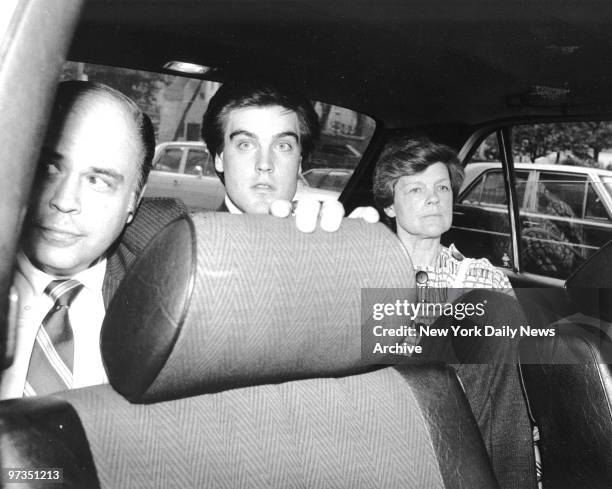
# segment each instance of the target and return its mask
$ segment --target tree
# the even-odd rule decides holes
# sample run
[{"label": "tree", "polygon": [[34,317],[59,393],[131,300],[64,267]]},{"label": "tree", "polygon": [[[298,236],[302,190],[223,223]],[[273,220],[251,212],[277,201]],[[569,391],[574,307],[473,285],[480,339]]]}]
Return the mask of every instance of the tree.
[{"label": "tree", "polygon": [[82,78],[108,85],[118,90],[136,102],[139,106],[151,119],[156,129],[159,125],[160,111],[158,100],[158,93],[167,83],[163,74],[97,65],[70,62],[65,64],[61,79]]},{"label": "tree", "polygon": [[512,130],[513,150],[515,156],[527,156],[532,163],[538,158],[557,152],[556,162],[584,166],[599,166],[597,162],[601,151],[607,148],[612,148],[612,123],[606,122],[589,121],[585,122],[556,123],[520,125],[514,126]]}]

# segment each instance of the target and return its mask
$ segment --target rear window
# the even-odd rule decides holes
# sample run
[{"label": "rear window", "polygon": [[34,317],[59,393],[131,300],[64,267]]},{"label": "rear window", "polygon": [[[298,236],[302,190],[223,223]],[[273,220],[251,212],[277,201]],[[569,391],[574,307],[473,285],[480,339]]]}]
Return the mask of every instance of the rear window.
[{"label": "rear window", "polygon": [[[76,62],[66,62],[61,79],[79,79],[101,82],[117,89],[134,100],[151,119],[155,128],[157,144],[166,143],[177,143],[172,149],[168,148],[157,164],[157,170],[168,172],[178,172],[181,161],[185,162],[181,171],[187,175],[200,175],[200,166],[204,175],[213,175],[214,171],[205,153],[188,153],[184,158],[179,142],[200,141],[201,121],[209,101],[221,84],[216,82],[173,75]],[[338,197],[361,159],[375,129],[375,120],[349,109],[317,101],[311,101],[320,119],[321,131],[320,143],[312,156],[301,165],[305,179],[300,179],[301,185],[308,188],[329,190]],[[315,170],[319,172],[308,177],[307,172]],[[335,169],[343,169],[338,173],[329,173]]]}]

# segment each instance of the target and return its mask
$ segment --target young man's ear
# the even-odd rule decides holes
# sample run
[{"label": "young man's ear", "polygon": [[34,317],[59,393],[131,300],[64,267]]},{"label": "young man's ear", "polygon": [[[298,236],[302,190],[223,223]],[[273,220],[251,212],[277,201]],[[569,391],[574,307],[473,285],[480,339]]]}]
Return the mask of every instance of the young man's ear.
[{"label": "young man's ear", "polygon": [[222,173],[224,172],[223,161],[223,151],[222,153],[215,155],[214,159],[215,169],[217,172]]},{"label": "young man's ear", "polygon": [[385,214],[389,217],[391,218],[395,218],[396,217],[396,213],[393,205],[391,205],[383,209]]}]

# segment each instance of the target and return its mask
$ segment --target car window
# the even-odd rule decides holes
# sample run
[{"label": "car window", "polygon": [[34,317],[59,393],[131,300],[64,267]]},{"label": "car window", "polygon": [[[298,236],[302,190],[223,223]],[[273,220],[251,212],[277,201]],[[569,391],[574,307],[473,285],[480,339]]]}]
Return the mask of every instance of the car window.
[{"label": "car window", "polygon": [[197,175],[201,174],[208,176],[215,176],[215,173],[210,162],[209,153],[203,149],[189,148],[188,154],[185,166],[184,174]]},{"label": "car window", "polygon": [[[119,90],[135,101],[150,117],[154,125],[157,143],[170,143],[177,146],[164,152],[156,169],[168,172],[179,171],[181,147],[179,143],[200,141],[202,117],[212,96],[221,85],[217,82],[167,74],[141,71],[122,68],[69,61],[64,66],[62,79],[88,79],[106,84]],[[317,101],[311,101],[320,121],[321,133],[319,143],[312,155],[302,162],[302,169],[309,184],[299,186],[300,197],[310,197],[321,200],[339,197],[369,144],[376,125],[374,119],[350,109]],[[199,152],[192,153],[193,149],[190,145],[185,168],[185,174],[197,174],[195,166],[201,166],[205,175],[215,175],[214,168],[206,162],[206,156]],[[162,196],[167,191],[169,196],[176,197],[179,190],[158,179],[154,178],[147,187],[145,195]],[[313,169],[320,170],[324,175],[335,169],[347,169],[346,173],[333,175],[322,183],[317,175],[306,176],[306,172]]]},{"label": "car window", "polygon": [[328,172],[327,170],[319,169],[312,169],[302,173],[303,177],[309,185],[318,188],[323,180],[324,180]]},{"label": "car window", "polygon": [[303,173],[302,175],[307,182],[309,186],[332,191],[342,191],[348,182],[352,174],[352,170],[311,169]]},{"label": "car window", "polygon": [[340,173],[332,171],[324,178],[322,183],[320,184],[320,188],[331,190],[342,190],[346,185],[352,173]]},{"label": "car window", "polygon": [[155,165],[155,170],[160,171],[170,172],[177,173],[179,172],[183,152],[181,148],[165,148],[161,154]]},{"label": "car window", "polygon": [[[504,266],[508,264],[510,240],[510,223],[505,192],[505,186],[495,133],[482,140],[465,164],[465,175],[464,182],[455,203],[451,230],[444,235],[442,240],[445,245],[453,243],[464,254],[471,257],[486,258],[496,266]],[[523,172],[523,181],[526,181],[527,172]]]},{"label": "car window", "polygon": [[586,183],[587,179],[585,175],[573,175],[554,172],[540,171],[538,180],[536,202],[536,211],[553,215],[563,215],[567,217],[583,217],[586,194]]},{"label": "car window", "polygon": [[593,219],[597,220],[610,221],[610,219],[605,207],[600,196],[592,185],[588,185],[587,191],[587,195],[585,211],[585,219]]},{"label": "car window", "polygon": [[612,238],[612,223],[609,219],[611,201],[599,179],[604,180],[612,163],[612,154],[607,148],[612,148],[612,125],[607,121],[581,122],[545,123],[519,125],[512,128],[512,153],[516,165],[531,165],[537,169],[538,177],[531,196],[533,200],[532,212],[521,213],[521,264],[524,271],[544,276],[565,280],[593,253]]},{"label": "car window", "polygon": [[501,171],[487,172],[483,178],[482,193],[480,202],[484,204],[497,205],[502,206],[506,205],[506,198],[504,186],[504,180]]}]

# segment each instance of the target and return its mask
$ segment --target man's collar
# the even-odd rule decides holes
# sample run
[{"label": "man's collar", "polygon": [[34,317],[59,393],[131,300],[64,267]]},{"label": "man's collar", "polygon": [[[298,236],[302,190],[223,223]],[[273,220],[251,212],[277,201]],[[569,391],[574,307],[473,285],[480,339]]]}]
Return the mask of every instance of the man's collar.
[{"label": "man's collar", "polygon": [[[51,281],[57,279],[58,277],[45,273],[33,265],[23,251],[19,251],[17,255],[17,263],[20,270],[26,280],[29,284],[36,295],[42,295],[44,290]],[[85,287],[93,291],[101,291],[106,269],[106,259],[102,259],[87,269],[76,274],[70,278],[75,279],[82,283]]]},{"label": "man's collar", "polygon": [[243,213],[231,200],[227,194],[226,193],[224,201],[228,211],[233,214],[243,214]]}]

